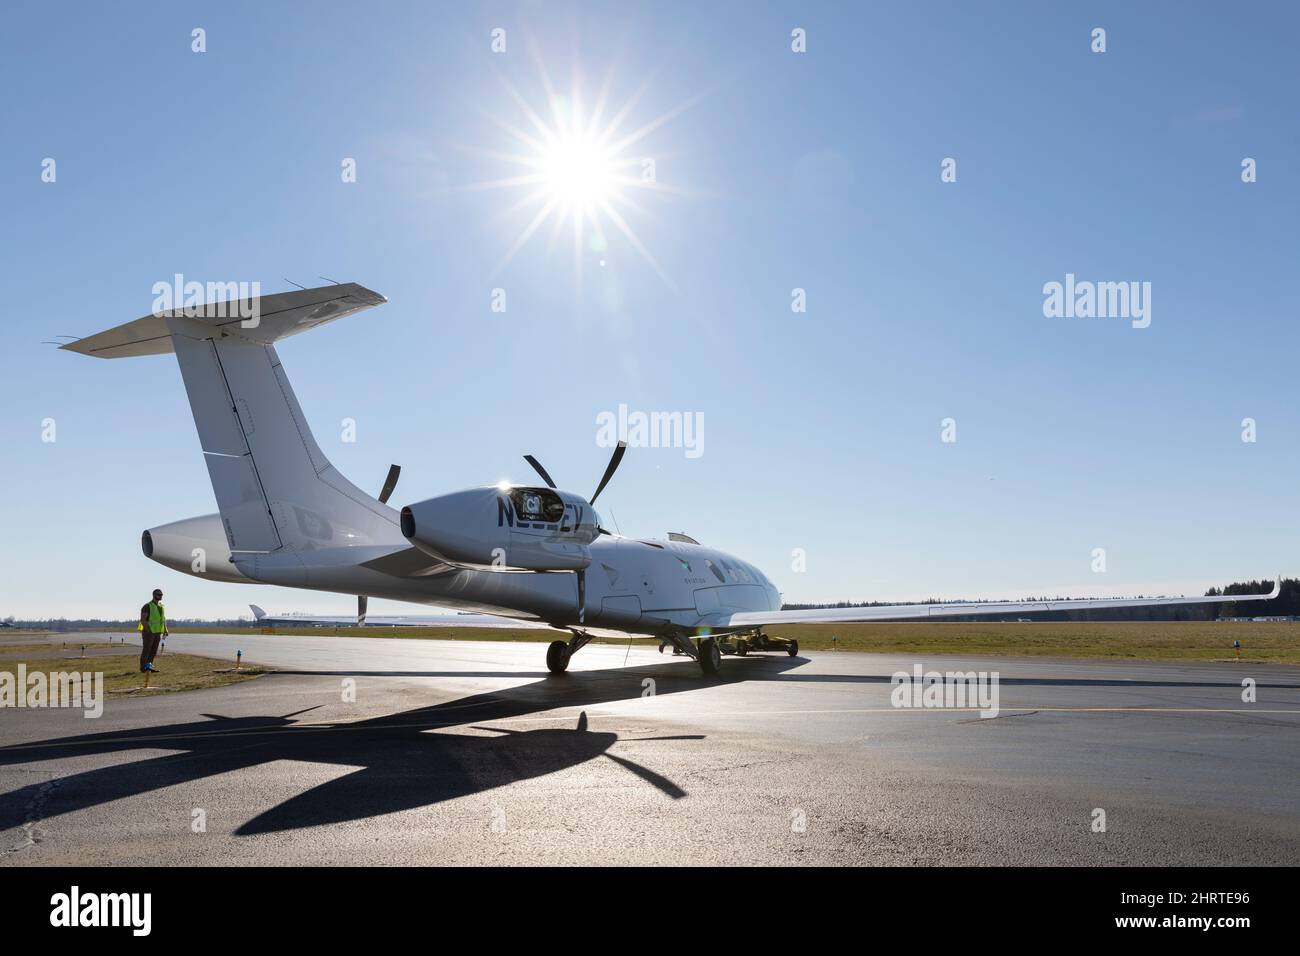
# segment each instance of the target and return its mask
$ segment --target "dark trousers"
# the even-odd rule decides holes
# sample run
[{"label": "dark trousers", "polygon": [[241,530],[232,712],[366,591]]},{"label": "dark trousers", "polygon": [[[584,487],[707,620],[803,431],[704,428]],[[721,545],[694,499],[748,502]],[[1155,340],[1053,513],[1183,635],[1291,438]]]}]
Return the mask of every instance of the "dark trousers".
[{"label": "dark trousers", "polygon": [[152,663],[158,651],[161,639],[161,635],[153,633],[147,629],[142,632],[142,652],[140,658],[140,668],[143,673],[147,665]]}]

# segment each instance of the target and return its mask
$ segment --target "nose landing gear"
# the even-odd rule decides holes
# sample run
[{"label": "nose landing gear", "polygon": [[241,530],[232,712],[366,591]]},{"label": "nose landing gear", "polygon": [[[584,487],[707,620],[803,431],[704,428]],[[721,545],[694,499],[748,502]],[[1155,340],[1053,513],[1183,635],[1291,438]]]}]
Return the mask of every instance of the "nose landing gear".
[{"label": "nose landing gear", "polygon": [[564,673],[567,669],[570,653],[567,641],[556,640],[550,643],[547,650],[546,657],[547,668],[551,673],[558,674]]},{"label": "nose landing gear", "polygon": [[549,644],[546,655],[546,662],[548,670],[554,674],[561,674],[567,671],[568,664],[574,654],[593,639],[590,635],[575,628],[570,628],[573,636],[567,642],[560,640],[553,641]]}]

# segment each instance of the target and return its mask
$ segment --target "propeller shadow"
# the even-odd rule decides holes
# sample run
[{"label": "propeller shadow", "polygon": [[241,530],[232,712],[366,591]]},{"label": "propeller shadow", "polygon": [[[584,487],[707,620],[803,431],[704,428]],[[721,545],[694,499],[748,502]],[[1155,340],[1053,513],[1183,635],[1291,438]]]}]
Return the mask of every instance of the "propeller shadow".
[{"label": "propeller shadow", "polygon": [[[681,799],[687,792],[667,777],[614,752],[622,739],[615,733],[590,730],[584,708],[640,698],[646,677],[654,679],[656,697],[748,681],[890,684],[887,675],[825,675],[788,672],[805,662],[798,658],[753,656],[730,661],[722,677],[702,681],[693,661],[670,661],[635,667],[573,671],[434,705],[352,722],[311,723],[310,708],[281,716],[228,717],[209,713],[192,722],[73,736],[0,747],[0,767],[87,756],[141,752],[141,759],[63,776],[51,788],[45,780],[0,795],[0,831],[30,823],[34,806],[43,820],[176,785],[289,759],[348,768],[349,773],[307,790],[243,823],[235,833],[249,835],[353,821],[434,804],[543,776],[599,759],[608,759],[670,799]],[[1236,686],[1212,680],[1180,681],[1040,678],[1002,678],[1006,685],[1099,687]],[[584,710],[576,726],[521,730],[502,725],[513,719],[570,708]],[[304,670],[266,675],[267,684],[294,673],[358,675],[366,672]],[[435,671],[377,671],[369,673],[396,676],[441,676]],[[635,740],[701,740],[702,736],[686,735]],[[519,678],[519,672],[485,672]],[[476,733],[445,731],[466,726]],[[446,676],[465,677],[465,672],[446,672]]]},{"label": "propeller shadow", "polygon": [[[283,716],[228,717],[206,713],[201,721],[58,738],[0,748],[0,766],[85,756],[148,751],[147,758],[66,775],[52,789],[43,781],[0,795],[0,831],[31,822],[32,806],[41,806],[41,820],[173,786],[287,759],[347,767],[351,772],[298,794],[237,827],[236,834],[249,835],[354,821],[429,805],[561,771],[603,756],[671,799],[686,797],[686,791],[665,776],[611,751],[621,741],[617,733],[589,730],[585,710],[574,727],[519,730],[491,723],[562,708],[592,706],[641,697],[645,676],[654,676],[657,695],[701,688],[694,665],[666,663],[640,667],[576,672],[422,708],[346,723],[308,723],[298,720],[306,711]],[[772,677],[798,662],[790,659],[761,669]],[[676,741],[703,740],[702,734],[632,739]],[[441,732],[469,724],[478,734]],[[178,751],[156,757],[157,750]]]}]

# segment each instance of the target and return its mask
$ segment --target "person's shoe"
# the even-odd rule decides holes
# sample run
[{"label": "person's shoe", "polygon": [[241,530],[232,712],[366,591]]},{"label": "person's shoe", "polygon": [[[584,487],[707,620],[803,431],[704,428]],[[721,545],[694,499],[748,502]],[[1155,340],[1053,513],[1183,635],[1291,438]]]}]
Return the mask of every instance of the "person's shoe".
[{"label": "person's shoe", "polygon": [[145,670],[146,670],[152,673],[159,673],[158,669],[151,663],[146,665]]}]

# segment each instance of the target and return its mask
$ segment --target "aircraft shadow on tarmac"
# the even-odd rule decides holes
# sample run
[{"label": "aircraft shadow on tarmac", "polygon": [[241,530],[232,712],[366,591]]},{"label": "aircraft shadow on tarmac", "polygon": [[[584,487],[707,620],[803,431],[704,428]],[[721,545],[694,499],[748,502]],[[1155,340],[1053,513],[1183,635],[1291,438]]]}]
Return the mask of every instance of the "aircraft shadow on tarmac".
[{"label": "aircraft shadow on tarmac", "polygon": [[[889,675],[830,675],[787,673],[804,662],[798,658],[753,656],[728,662],[724,677],[703,682],[692,662],[664,662],[646,666],[579,671],[426,707],[353,722],[316,724],[294,721],[307,710],[283,716],[226,717],[205,714],[203,721],[60,738],[0,748],[0,766],[92,755],[164,750],[177,752],[71,774],[53,782],[37,783],[0,795],[0,830],[188,782],[288,759],[350,768],[351,772],[302,792],[242,824],[235,833],[248,835],[358,820],[424,806],[560,771],[604,756],[674,800],[687,793],[657,772],[610,752],[621,740],[616,733],[589,730],[584,711],[575,726],[520,731],[490,724],[561,708],[588,707],[640,698],[646,677],[654,678],[656,696],[745,681],[889,684]],[[1238,687],[1230,682],[1036,678],[1002,679],[1002,684],[1119,687]],[[476,675],[465,672],[288,670],[278,674],[463,678]],[[702,735],[629,738],[635,740],[700,740]],[[438,729],[468,725],[481,733],[438,733]],[[520,677],[519,671],[481,672],[477,676]]]},{"label": "aircraft shadow on tarmac", "polygon": [[[572,672],[436,705],[353,722],[316,724],[295,722],[306,710],[283,716],[227,717],[204,713],[202,721],[60,738],[0,748],[0,766],[92,755],[164,750],[179,752],[71,774],[54,781],[34,784],[0,795],[0,832],[33,821],[37,806],[42,820],[136,795],[285,759],[348,767],[353,771],[296,795],[239,826],[235,833],[249,835],[358,820],[436,803],[556,772],[604,756],[674,800],[687,795],[677,784],[654,771],[609,751],[621,740],[617,734],[590,730],[585,710],[573,726],[519,731],[490,723],[561,708],[589,706],[640,698],[645,677],[654,677],[656,695],[695,690],[727,681],[701,682],[694,664],[666,662],[649,666]],[[773,678],[802,660],[752,658],[744,679]],[[628,738],[632,740],[682,741],[706,739],[701,735]],[[495,734],[437,733],[440,728],[466,726]],[[406,677],[434,675],[416,671],[369,672]],[[335,672],[280,671],[282,675]],[[445,676],[467,677],[467,672],[447,672]],[[520,677],[516,670],[496,676]]]}]

